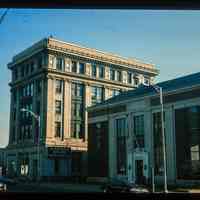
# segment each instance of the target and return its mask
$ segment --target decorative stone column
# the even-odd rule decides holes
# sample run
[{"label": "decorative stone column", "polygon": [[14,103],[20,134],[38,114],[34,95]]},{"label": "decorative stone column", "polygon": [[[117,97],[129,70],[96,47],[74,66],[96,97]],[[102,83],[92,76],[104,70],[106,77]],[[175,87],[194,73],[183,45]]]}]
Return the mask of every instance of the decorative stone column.
[{"label": "decorative stone column", "polygon": [[108,66],[105,66],[105,79],[109,80],[110,78],[110,71]]},{"label": "decorative stone column", "polygon": [[122,71],[122,81],[123,83],[127,83],[127,72],[126,71]]},{"label": "decorative stone column", "polygon": [[[91,105],[91,89],[89,84],[87,83],[85,83],[85,96],[84,94],[85,98],[85,109]],[[85,112],[85,135],[84,140],[87,141],[88,139],[88,113],[86,109]]]},{"label": "decorative stone column", "polygon": [[89,76],[91,76],[91,64],[90,63],[86,63],[85,68],[86,66],[85,70],[85,74]]},{"label": "decorative stone column", "polygon": [[110,98],[110,93],[109,95],[110,91],[109,87],[104,86],[104,99],[106,100]]},{"label": "decorative stone column", "polygon": [[47,109],[46,126],[46,137],[47,141],[49,139],[53,139],[54,135],[54,122],[55,114],[54,116],[55,110],[55,99],[54,101],[55,97],[54,79],[50,76],[48,76],[47,81]]},{"label": "decorative stone column", "polygon": [[65,58],[65,71],[67,72],[71,72],[71,66],[72,64],[71,59],[67,58]]},{"label": "decorative stone column", "polygon": [[64,125],[64,139],[70,138],[71,136],[71,80],[67,79],[65,79],[64,84],[64,110],[63,108],[64,116],[64,121],[63,119]]}]

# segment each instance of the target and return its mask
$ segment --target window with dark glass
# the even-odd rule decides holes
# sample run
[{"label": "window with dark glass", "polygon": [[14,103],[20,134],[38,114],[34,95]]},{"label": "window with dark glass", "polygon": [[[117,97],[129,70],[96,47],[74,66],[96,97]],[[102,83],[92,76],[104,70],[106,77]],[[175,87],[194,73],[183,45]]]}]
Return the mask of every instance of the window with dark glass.
[{"label": "window with dark glass", "polygon": [[59,159],[55,159],[54,162],[54,170],[55,174],[59,174],[60,164],[60,160]]},{"label": "window with dark glass", "polygon": [[55,137],[61,137],[61,122],[55,122]]},{"label": "window with dark glass", "polygon": [[59,70],[63,71],[64,69],[64,59],[63,58],[59,58],[59,56],[56,60],[56,69]]},{"label": "window with dark glass", "polygon": [[99,103],[103,101],[103,88],[101,87],[92,86],[91,89],[92,90],[91,93],[91,97],[92,105],[97,104],[95,103]]},{"label": "window with dark glass", "polygon": [[113,97],[120,94],[120,90],[114,89],[112,91],[112,97]]},{"label": "window with dark glass", "polygon": [[85,70],[85,63],[81,63],[80,61],[79,66],[79,74],[84,74]]},{"label": "window with dark glass", "polygon": [[12,131],[11,138],[11,142],[14,142],[16,139],[16,131],[15,126],[13,126]]},{"label": "window with dark glass", "polygon": [[56,113],[60,114],[61,112],[61,101],[60,100],[56,100],[55,102],[56,108]]},{"label": "window with dark glass", "polygon": [[117,81],[122,81],[122,75],[121,71],[116,71],[117,73]]},{"label": "window with dark glass", "polygon": [[21,71],[21,77],[24,77],[25,73],[25,69],[24,66],[21,66],[20,73]]},{"label": "window with dark glass", "polygon": [[200,180],[200,125],[200,105],[195,105],[197,106],[193,106],[185,108],[176,109],[175,112],[175,126],[176,144],[176,148],[177,178],[180,179],[195,180]]},{"label": "window with dark glass", "polygon": [[17,94],[15,93],[17,93],[15,89],[13,92],[13,103],[15,104],[17,100]]},{"label": "window with dark glass", "polygon": [[128,72],[127,77],[128,75],[127,80],[130,85],[131,83],[132,85],[132,73],[130,72]]},{"label": "window with dark glass", "polygon": [[78,97],[82,97],[83,95],[84,89],[83,84],[75,83],[73,83],[72,86],[72,95]]},{"label": "window with dark glass", "polygon": [[97,68],[95,64],[92,64],[92,76],[95,77],[96,77],[97,73]]},{"label": "window with dark glass", "polygon": [[110,80],[115,80],[115,70],[111,68],[110,69]]},{"label": "window with dark glass", "polygon": [[116,126],[117,144],[117,173],[121,175],[126,175],[127,163],[126,165],[127,160],[126,149],[126,138],[127,134],[126,129],[126,122],[125,118],[121,118],[116,120]]},{"label": "window with dark glass", "polygon": [[18,78],[18,71],[17,67],[14,71],[14,80],[17,80]]},{"label": "window with dark glass", "polygon": [[81,117],[83,112],[83,105],[81,103],[77,102],[73,104],[73,108],[72,108],[74,116],[77,117]]},{"label": "window with dark glass", "polygon": [[73,121],[72,124],[72,131],[71,129],[72,133],[72,137],[75,138],[82,138],[83,124],[83,122],[77,121]]},{"label": "window with dark glass", "polygon": [[134,147],[137,148],[144,148],[144,115],[140,115],[138,116],[134,116],[133,121],[134,119]]},{"label": "window with dark glass", "polygon": [[16,108],[14,108],[13,111],[13,120],[16,120]]},{"label": "window with dark glass", "polygon": [[84,134],[84,85],[80,83],[72,83],[72,94],[71,111],[71,137],[76,138],[83,138]]},{"label": "window with dark glass", "polygon": [[104,78],[104,66],[99,65],[99,78]]},{"label": "window with dark glass", "polygon": [[38,61],[37,65],[38,63],[38,68],[42,68],[42,61],[43,61],[42,57],[40,57],[39,56]]},{"label": "window with dark glass", "polygon": [[25,67],[25,72],[26,70],[25,74],[28,75],[29,73],[29,65],[28,63]]},{"label": "window with dark glass", "polygon": [[[153,135],[154,141],[153,139],[154,149],[154,163],[155,175],[163,175],[163,152],[162,135],[162,129],[161,116],[161,112],[156,112],[158,113],[153,113]],[[164,121],[165,119],[165,114],[164,116]]]},{"label": "window with dark glass", "polygon": [[36,106],[36,111],[39,116],[40,114],[40,101],[37,101]]},{"label": "window with dark glass", "polygon": [[137,85],[139,84],[139,78],[138,77],[134,77],[134,84]]},{"label": "window with dark glass", "polygon": [[77,73],[77,62],[76,61],[72,61],[72,72]]},{"label": "window with dark glass", "polygon": [[34,70],[34,62],[31,62],[30,64],[30,68],[31,74]]},{"label": "window with dark glass", "polygon": [[56,93],[61,93],[62,91],[62,80],[56,80]]},{"label": "window with dark glass", "polygon": [[41,80],[37,80],[36,85],[37,89],[37,93],[40,94],[41,92]]},{"label": "window with dark glass", "polygon": [[148,78],[144,78],[144,83],[145,85],[149,85],[150,82]]}]

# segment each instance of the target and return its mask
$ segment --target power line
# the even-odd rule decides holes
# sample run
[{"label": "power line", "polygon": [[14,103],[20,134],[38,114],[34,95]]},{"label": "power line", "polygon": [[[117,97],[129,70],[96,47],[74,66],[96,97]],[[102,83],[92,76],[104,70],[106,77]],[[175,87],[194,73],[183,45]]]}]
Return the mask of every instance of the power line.
[{"label": "power line", "polygon": [[2,15],[0,18],[0,25],[2,23],[5,17],[6,16],[9,9],[9,7]]}]

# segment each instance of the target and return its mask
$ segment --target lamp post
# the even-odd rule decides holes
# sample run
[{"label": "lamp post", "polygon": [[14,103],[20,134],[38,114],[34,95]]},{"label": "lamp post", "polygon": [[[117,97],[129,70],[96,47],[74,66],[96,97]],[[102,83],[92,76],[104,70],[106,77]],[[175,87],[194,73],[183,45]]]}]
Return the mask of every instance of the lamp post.
[{"label": "lamp post", "polygon": [[23,112],[28,112],[29,113],[37,120],[38,124],[38,130],[39,128],[38,133],[38,138],[37,145],[38,143],[37,148],[38,162],[38,170],[37,177],[39,181],[40,174],[39,176],[40,168],[40,155],[39,151],[40,143],[40,116],[36,114],[30,110],[23,108],[20,110]]},{"label": "lamp post", "polygon": [[[158,94],[159,92],[160,97],[161,113],[161,119],[162,131],[162,135],[163,151],[163,159],[164,175],[164,192],[167,193],[168,193],[167,184],[167,179],[166,164],[166,145],[165,140],[164,125],[164,115],[163,100],[163,94],[162,87],[161,87],[157,85],[151,85]],[[154,173],[153,174],[154,176]]]}]

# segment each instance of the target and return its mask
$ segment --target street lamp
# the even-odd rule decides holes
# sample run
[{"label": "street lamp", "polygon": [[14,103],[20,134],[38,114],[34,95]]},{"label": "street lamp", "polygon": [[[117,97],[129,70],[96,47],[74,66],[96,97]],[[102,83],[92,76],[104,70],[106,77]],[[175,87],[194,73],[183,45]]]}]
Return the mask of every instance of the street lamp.
[{"label": "street lamp", "polygon": [[168,192],[167,185],[167,179],[166,164],[166,145],[165,140],[164,125],[164,115],[163,100],[163,94],[162,87],[161,87],[157,85],[149,85],[152,86],[154,90],[158,93],[159,93],[160,97],[161,113],[161,119],[162,131],[162,135],[163,151],[163,161],[164,165],[163,163],[164,171],[164,192],[166,193]]},{"label": "street lamp", "polygon": [[38,133],[38,142],[37,140],[38,144],[37,148],[38,147],[37,149],[38,161],[38,174],[37,172],[38,180],[39,180],[40,175],[39,177],[40,167],[40,158],[39,149],[40,145],[39,147],[40,143],[40,116],[36,114],[30,110],[23,108],[20,110],[23,112],[28,112],[29,113],[37,120],[38,124],[38,130],[39,128]]}]

